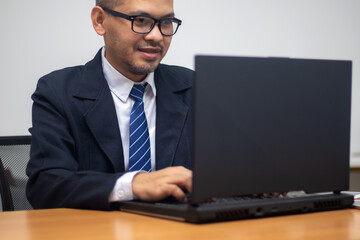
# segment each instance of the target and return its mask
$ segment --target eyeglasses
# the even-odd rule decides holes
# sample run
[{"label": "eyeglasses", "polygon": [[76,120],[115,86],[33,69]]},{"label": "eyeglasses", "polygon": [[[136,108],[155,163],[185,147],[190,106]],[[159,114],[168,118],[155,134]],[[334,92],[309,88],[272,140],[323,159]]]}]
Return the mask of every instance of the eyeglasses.
[{"label": "eyeglasses", "polygon": [[176,18],[172,17],[167,17],[159,19],[154,18],[149,16],[139,15],[130,16],[110,9],[105,7],[103,7],[104,11],[105,11],[116,17],[124,18],[125,19],[131,21],[131,28],[133,32],[141,34],[146,34],[152,31],[152,30],[156,24],[157,24],[162,35],[166,36],[170,36],[174,35],[177,31],[182,22],[182,21]]}]

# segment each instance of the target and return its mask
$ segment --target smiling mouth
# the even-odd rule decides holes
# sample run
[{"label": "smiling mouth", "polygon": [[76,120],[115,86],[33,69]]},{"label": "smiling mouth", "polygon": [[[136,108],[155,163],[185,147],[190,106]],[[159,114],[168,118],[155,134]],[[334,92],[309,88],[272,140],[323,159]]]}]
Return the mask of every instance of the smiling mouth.
[{"label": "smiling mouth", "polygon": [[161,47],[140,47],[139,50],[144,52],[151,53],[157,53],[161,52],[162,48],[161,50]]},{"label": "smiling mouth", "polygon": [[140,47],[142,48],[138,48],[138,49],[143,55],[146,59],[153,60],[157,59],[160,54],[161,54],[162,50],[160,47]]}]

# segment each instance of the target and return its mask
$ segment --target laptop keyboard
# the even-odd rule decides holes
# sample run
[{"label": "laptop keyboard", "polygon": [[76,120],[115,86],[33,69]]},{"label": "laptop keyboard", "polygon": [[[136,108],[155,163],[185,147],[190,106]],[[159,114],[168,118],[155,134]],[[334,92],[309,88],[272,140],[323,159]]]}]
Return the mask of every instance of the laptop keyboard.
[{"label": "laptop keyboard", "polygon": [[274,199],[287,198],[286,196],[278,195],[280,196],[271,195],[267,196],[261,195],[250,195],[246,196],[228,197],[221,198],[217,198],[206,202],[203,204],[223,204],[221,205],[228,204],[234,204],[246,201],[257,201],[267,199],[267,200]]},{"label": "laptop keyboard", "polygon": [[[297,196],[291,195],[285,195],[287,196],[279,195],[276,196],[271,194],[265,196],[262,194],[258,194],[260,195],[252,195],[242,196],[230,197],[218,198],[210,199],[205,202],[201,203],[201,205],[216,204],[230,204],[242,202],[247,201],[255,201],[265,199],[271,199],[288,198],[292,198]],[[156,204],[165,205],[163,204],[169,205],[167,204],[176,205],[185,205],[184,203],[180,203],[177,199],[171,196],[171,197],[166,198],[163,200],[156,203]],[[186,194],[189,203],[190,201],[191,203],[191,196],[190,194]]]}]

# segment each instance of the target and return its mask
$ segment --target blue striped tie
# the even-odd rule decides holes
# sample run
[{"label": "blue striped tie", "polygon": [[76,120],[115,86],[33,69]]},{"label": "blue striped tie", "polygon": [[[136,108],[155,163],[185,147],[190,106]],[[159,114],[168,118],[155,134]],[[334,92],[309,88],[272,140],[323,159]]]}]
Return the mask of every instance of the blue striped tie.
[{"label": "blue striped tie", "polygon": [[130,93],[130,95],[133,99],[135,101],[131,112],[130,119],[130,130],[129,153],[129,171],[133,171],[142,170],[149,172],[151,171],[151,165],[150,142],[147,121],[145,116],[143,98],[144,92],[146,87],[146,83],[143,85],[134,85]]}]

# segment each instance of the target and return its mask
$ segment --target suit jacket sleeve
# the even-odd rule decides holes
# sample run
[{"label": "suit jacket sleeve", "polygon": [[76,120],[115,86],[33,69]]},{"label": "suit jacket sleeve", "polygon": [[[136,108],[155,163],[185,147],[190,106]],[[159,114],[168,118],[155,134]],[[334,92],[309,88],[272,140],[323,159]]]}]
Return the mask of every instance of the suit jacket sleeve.
[{"label": "suit jacket sleeve", "polygon": [[103,75],[101,61],[100,50],[96,57],[86,65],[56,71],[45,76],[39,80],[37,88],[32,97],[33,101],[32,117],[33,125],[31,129],[32,139],[30,158],[27,168],[27,174],[29,178],[26,191],[28,199],[34,208],[57,208],[61,207],[99,209],[111,209],[108,199],[116,181],[124,173],[122,146],[114,105],[109,88]]},{"label": "suit jacket sleeve", "polygon": [[50,77],[45,77],[39,80],[37,89],[33,95],[33,126],[30,130],[32,137],[31,153],[27,171],[29,178],[27,189],[27,195],[30,202],[34,208],[53,208],[62,207],[79,208],[102,209],[109,209],[108,198],[116,180],[122,174],[121,172],[115,173],[114,169],[99,148],[96,143],[85,128],[80,126],[84,125],[84,117],[80,114],[76,114],[73,105],[67,101],[67,97],[58,84],[54,84],[57,80]]}]

